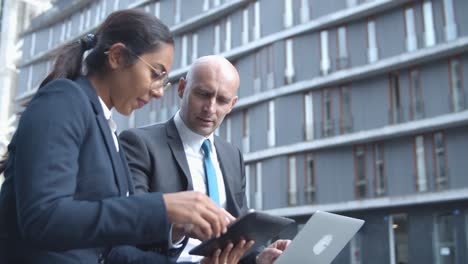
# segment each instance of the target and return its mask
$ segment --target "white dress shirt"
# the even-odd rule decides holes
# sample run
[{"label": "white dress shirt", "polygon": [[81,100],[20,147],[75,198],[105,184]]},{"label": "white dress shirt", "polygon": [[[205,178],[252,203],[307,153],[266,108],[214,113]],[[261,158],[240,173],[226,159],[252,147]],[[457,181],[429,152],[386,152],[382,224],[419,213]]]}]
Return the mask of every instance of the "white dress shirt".
[{"label": "white dress shirt", "polygon": [[[222,173],[220,167],[214,142],[214,137],[213,133],[206,137],[199,135],[188,128],[180,116],[180,112],[177,112],[174,117],[175,125],[181,138],[188,163],[194,190],[207,194],[205,170],[204,169],[204,156],[201,147],[205,139],[209,139],[211,146],[211,158],[216,173],[219,193],[219,197],[221,205],[224,209],[226,206],[226,195],[225,186]],[[194,247],[200,244],[201,240],[190,238],[185,248],[177,261],[179,262],[184,261],[190,261],[195,262],[199,261],[203,257],[189,255],[188,252]]]},{"label": "white dress shirt", "polygon": [[112,118],[112,113],[111,111],[104,102],[101,97],[98,96],[99,100],[101,104],[105,119],[106,119],[113,138],[114,143],[116,148],[116,151],[119,152],[119,147],[118,140],[116,134],[116,124]]}]

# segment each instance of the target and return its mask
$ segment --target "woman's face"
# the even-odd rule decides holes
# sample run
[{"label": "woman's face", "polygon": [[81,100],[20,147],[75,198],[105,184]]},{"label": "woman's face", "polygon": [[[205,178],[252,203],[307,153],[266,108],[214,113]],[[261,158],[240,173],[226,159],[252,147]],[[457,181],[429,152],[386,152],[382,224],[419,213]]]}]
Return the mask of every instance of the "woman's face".
[{"label": "woman's face", "polygon": [[113,105],[118,112],[124,115],[130,115],[133,111],[142,107],[146,104],[153,98],[159,98],[164,95],[163,78],[164,73],[169,74],[173,61],[173,45],[167,44],[162,44],[157,51],[145,53],[137,57],[135,63],[129,66],[124,67],[113,74],[113,87],[110,87],[110,99]]}]

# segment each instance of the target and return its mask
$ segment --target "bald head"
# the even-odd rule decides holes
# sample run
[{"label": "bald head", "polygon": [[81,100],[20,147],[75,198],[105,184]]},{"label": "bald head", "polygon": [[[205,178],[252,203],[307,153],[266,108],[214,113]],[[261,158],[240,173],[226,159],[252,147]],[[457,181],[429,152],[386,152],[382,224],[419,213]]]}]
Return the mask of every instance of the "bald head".
[{"label": "bald head", "polygon": [[211,55],[198,58],[191,66],[187,74],[186,79],[187,85],[186,90],[190,89],[192,85],[192,81],[197,80],[197,78],[203,77],[209,75],[213,76],[217,82],[226,84],[236,92],[238,90],[240,82],[239,75],[237,70],[228,60],[221,56],[215,55]]},{"label": "bald head", "polygon": [[192,65],[187,75],[186,79],[181,79],[179,83],[179,95],[182,99],[180,111],[180,116],[187,126],[193,131],[203,136],[209,136],[221,123],[224,118],[232,109],[237,101],[236,95],[240,82],[239,75],[236,69],[228,60],[221,56],[212,55],[199,58]]}]

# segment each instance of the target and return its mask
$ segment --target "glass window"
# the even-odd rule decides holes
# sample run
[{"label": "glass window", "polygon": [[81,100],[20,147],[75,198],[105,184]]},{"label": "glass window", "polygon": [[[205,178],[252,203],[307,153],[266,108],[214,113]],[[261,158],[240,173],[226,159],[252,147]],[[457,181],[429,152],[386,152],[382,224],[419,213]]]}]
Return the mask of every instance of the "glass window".
[{"label": "glass window", "polygon": [[304,124],[305,124],[304,128],[305,130],[304,132],[306,141],[312,140],[314,137],[314,125],[313,104],[313,95],[311,91],[307,92],[304,96],[304,103],[305,115],[304,113],[305,120]]},{"label": "glass window", "polygon": [[261,58],[260,51],[258,51],[253,54],[254,58],[254,84],[253,89],[254,87],[254,93],[259,93],[261,90],[261,69],[262,63]]},{"label": "glass window", "polygon": [[376,34],[376,30],[375,21],[373,20],[369,20],[367,24],[368,42],[368,63],[372,63],[378,60],[378,52]]},{"label": "glass window", "polygon": [[436,41],[436,39],[434,27],[434,19],[433,14],[432,3],[430,0],[426,0],[423,4],[424,31],[424,35],[425,45],[427,47],[435,45]]},{"label": "glass window", "polygon": [[455,40],[457,37],[457,26],[455,21],[454,6],[453,0],[443,0],[443,5],[444,15],[445,21],[444,19],[445,26],[444,30],[445,32],[445,36],[447,41]]},{"label": "glass window", "polygon": [[275,65],[274,58],[274,49],[273,45],[269,45],[267,49],[267,66],[266,64],[267,70],[267,89],[273,89],[275,85],[274,74],[274,69],[273,65]]},{"label": "glass window", "polygon": [[291,39],[287,39],[285,43],[285,47],[286,51],[285,50],[286,58],[285,78],[285,84],[290,84],[295,81],[294,80],[295,72],[294,68],[293,49],[293,40]]},{"label": "glass window", "polygon": [[[254,208],[254,207],[251,202],[252,199],[251,198],[252,195],[251,190],[251,180],[250,165],[245,164],[245,178],[246,182],[245,189],[247,203],[247,207],[250,208]],[[255,184],[254,185],[255,187]]]},{"label": "glass window", "polygon": [[458,59],[454,59],[450,61],[450,78],[452,109],[456,112],[464,110],[464,93],[462,85],[461,74],[461,67],[460,63]]},{"label": "glass window", "polygon": [[308,153],[305,160],[306,162],[306,173],[305,171],[306,176],[305,197],[306,204],[307,203],[314,203],[315,201],[316,180],[315,173],[314,157],[312,153]]},{"label": "glass window", "polygon": [[231,20],[229,16],[226,20],[225,29],[226,30],[225,33],[226,34],[225,38],[225,50],[227,51],[231,50]]},{"label": "glass window", "polygon": [[441,132],[439,132],[434,134],[434,152],[436,172],[436,185],[438,190],[444,190],[448,188],[448,171],[446,161],[446,153],[445,149],[444,134]]},{"label": "glass window", "polygon": [[210,0],[204,0],[203,5],[203,11],[207,11],[210,7]]},{"label": "glass window", "polygon": [[242,35],[242,42],[243,44],[247,44],[249,41],[249,14],[248,9],[247,7],[243,9]]},{"label": "glass window", "polygon": [[417,191],[419,192],[423,192],[427,191],[428,187],[427,181],[426,168],[425,152],[424,145],[424,137],[422,136],[417,136],[415,139],[416,164],[416,183]]},{"label": "glass window", "polygon": [[262,163],[260,162],[259,161],[256,165],[255,193],[255,207],[257,210],[261,210],[263,207],[263,200],[262,181]]},{"label": "glass window", "polygon": [[269,101],[268,104],[268,146],[271,147],[275,146],[276,137],[275,128],[276,130],[275,121],[275,102],[273,101]]},{"label": "glass window", "polygon": [[456,260],[455,225],[454,220],[455,220],[453,215],[449,213],[445,214],[440,214],[435,216],[434,236],[435,246],[435,251],[434,249],[436,264],[455,264]]},{"label": "glass window", "polygon": [[301,16],[301,23],[305,23],[305,22],[309,21],[309,12],[310,14],[309,7],[309,1],[307,0],[301,0],[300,4]]},{"label": "glass window", "polygon": [[328,40],[328,31],[325,30],[320,32],[320,38],[321,58],[320,66],[321,74],[323,75],[328,75],[331,66],[330,63],[329,49]]},{"label": "glass window", "polygon": [[391,260],[390,263],[397,264],[409,264],[408,252],[409,253],[408,247],[409,243],[408,236],[408,220],[406,214],[398,214],[396,215],[391,215],[389,218],[389,228],[390,250],[390,256]]},{"label": "glass window", "polygon": [[349,66],[348,50],[347,45],[347,38],[346,27],[342,26],[338,28],[338,50],[339,52],[338,65],[340,69],[348,68]]},{"label": "glass window", "polygon": [[390,90],[391,96],[390,100],[391,102],[391,108],[390,112],[391,116],[391,122],[394,124],[398,123],[403,121],[402,115],[401,100],[400,95],[399,76],[396,74],[391,74],[390,77],[390,86],[391,92]]},{"label": "glass window", "polygon": [[226,141],[230,143],[232,142],[232,136],[231,132],[232,134],[231,124],[231,120],[230,118],[226,118],[224,122],[226,126]]},{"label": "glass window", "polygon": [[213,53],[215,54],[219,54],[220,52],[220,25],[218,24],[216,24],[214,28],[214,42]]},{"label": "glass window", "polygon": [[175,0],[174,7],[174,23],[177,24],[181,22],[181,0]]},{"label": "glass window", "polygon": [[[155,10],[154,15],[158,18],[160,18],[160,3],[159,1],[155,3]],[[118,2],[117,0],[116,2]]]},{"label": "glass window", "polygon": [[181,66],[183,67],[187,66],[187,56],[188,58],[187,51],[187,36],[185,33],[182,37],[182,44],[181,51],[182,49],[181,56]]},{"label": "glass window", "polygon": [[352,130],[352,119],[351,110],[350,93],[349,89],[347,86],[343,86],[340,91],[341,101],[341,111],[340,130],[342,134],[345,133],[350,133]]},{"label": "glass window", "polygon": [[374,150],[375,172],[375,182],[376,194],[377,196],[381,196],[385,194],[386,192],[385,176],[384,171],[384,160],[383,145],[382,143],[378,143],[374,145]]},{"label": "glass window", "polygon": [[419,71],[417,70],[414,70],[410,71],[410,86],[411,100],[412,98],[411,105],[412,109],[411,110],[413,120],[415,120],[420,119],[424,117],[424,106],[422,93],[421,88],[420,78]]},{"label": "glass window", "polygon": [[198,35],[199,34],[195,33],[193,34],[192,35],[192,57],[191,59],[192,63],[195,62],[198,57]]},{"label": "glass window", "polygon": [[250,151],[250,143],[249,130],[250,132],[249,126],[250,128],[249,122],[250,124],[249,118],[248,111],[247,109],[243,111],[243,144],[242,142],[243,149],[242,149],[244,153],[246,153]]},{"label": "glass window", "polygon": [[328,137],[333,135],[333,130],[332,109],[332,104],[330,96],[330,92],[328,89],[324,89],[322,93],[323,107],[322,106],[323,112],[323,137]]},{"label": "glass window", "polygon": [[356,197],[359,198],[365,198],[367,195],[367,182],[365,168],[365,153],[364,146],[357,146],[355,149],[355,155],[356,177],[355,185],[356,189]]},{"label": "glass window", "polygon": [[260,2],[258,1],[257,0],[254,4],[254,40],[256,40],[260,39],[261,35],[261,31],[260,14]]},{"label": "glass window", "polygon": [[284,0],[284,27],[287,28],[291,27],[293,24],[293,15],[292,8],[293,10],[292,4],[293,4],[292,0]]},{"label": "glass window", "polygon": [[296,161],[296,157],[294,156],[290,156],[288,161],[289,175],[289,181],[288,200],[288,204],[291,205],[297,205],[297,174]]},{"label": "glass window", "polygon": [[405,15],[406,35],[406,50],[410,52],[411,51],[413,51],[417,49],[417,38],[416,33],[415,22],[414,9],[412,8],[407,8],[405,11]]}]

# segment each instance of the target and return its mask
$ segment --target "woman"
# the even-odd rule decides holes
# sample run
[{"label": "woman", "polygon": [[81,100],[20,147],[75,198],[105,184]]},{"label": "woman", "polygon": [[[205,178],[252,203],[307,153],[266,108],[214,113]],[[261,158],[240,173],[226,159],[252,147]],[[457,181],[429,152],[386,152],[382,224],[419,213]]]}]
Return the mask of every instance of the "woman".
[{"label": "woman", "polygon": [[[134,247],[122,245],[155,244],[167,249],[171,223],[193,225],[200,235],[207,237],[220,235],[227,227],[226,214],[204,195],[193,192],[170,194],[151,193],[140,195],[132,195],[132,184],[123,151],[119,146],[110,112],[112,108],[125,115],[145,105],[152,97],[157,98],[163,96],[173,59],[173,39],[169,29],[155,17],[136,10],[123,10],[111,14],[97,30],[95,34],[65,46],[58,52],[54,69],[46,78],[22,115],[16,132],[8,148],[8,156],[4,170],[5,179],[0,196],[0,263],[114,263],[150,260],[154,263],[165,263],[170,261],[169,257],[151,252],[143,252]],[[84,64],[86,74],[82,76],[82,65],[83,53],[90,50]],[[242,249],[225,251],[236,256],[244,253]],[[223,262],[236,259],[225,255]],[[218,262],[218,256],[213,256],[212,262]]]}]

